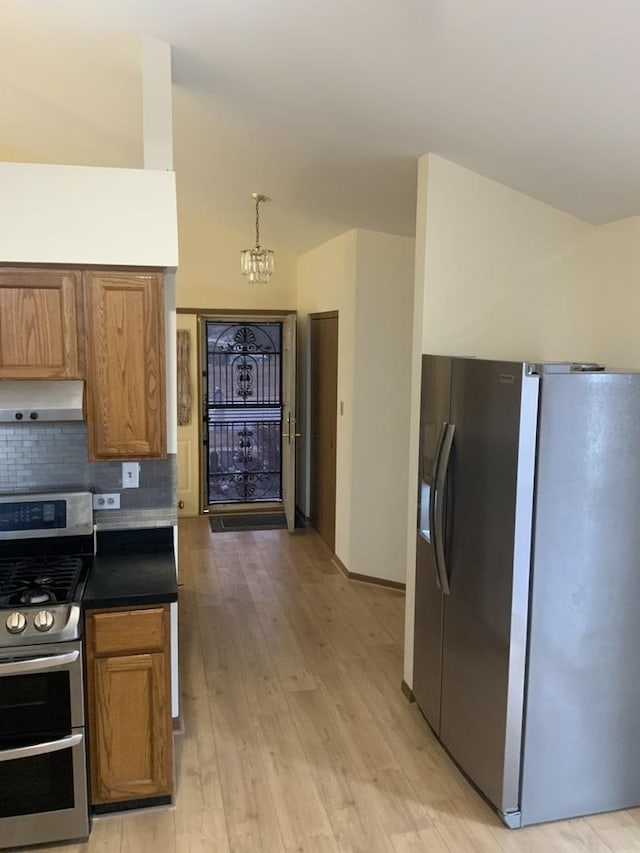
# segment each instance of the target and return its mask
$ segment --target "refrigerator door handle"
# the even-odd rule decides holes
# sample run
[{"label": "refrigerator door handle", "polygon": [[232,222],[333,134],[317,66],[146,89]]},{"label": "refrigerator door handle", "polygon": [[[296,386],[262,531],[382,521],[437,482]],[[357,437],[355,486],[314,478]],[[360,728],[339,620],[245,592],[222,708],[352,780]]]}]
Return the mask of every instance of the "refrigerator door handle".
[{"label": "refrigerator door handle", "polygon": [[436,446],[429,495],[428,515],[430,540],[433,548],[435,576],[437,586],[440,590],[442,587],[440,579],[441,574],[438,564],[438,551],[436,543],[436,524],[435,515],[436,493],[436,484],[442,448],[448,425],[445,421],[442,425]]},{"label": "refrigerator door handle", "polygon": [[436,566],[440,577],[440,581],[444,594],[450,595],[449,575],[446,563],[445,532],[445,489],[451,452],[455,431],[455,424],[446,423],[446,429],[442,443],[436,477],[435,486],[434,515],[434,537],[436,561]]}]

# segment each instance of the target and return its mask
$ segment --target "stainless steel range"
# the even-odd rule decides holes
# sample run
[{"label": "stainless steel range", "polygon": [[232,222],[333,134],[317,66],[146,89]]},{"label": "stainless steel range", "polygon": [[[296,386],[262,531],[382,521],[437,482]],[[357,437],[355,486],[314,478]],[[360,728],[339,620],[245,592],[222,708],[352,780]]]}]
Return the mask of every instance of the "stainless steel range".
[{"label": "stainless steel range", "polygon": [[81,602],[82,590],[94,554],[92,499],[90,492],[0,496],[0,848],[87,837],[89,831],[83,686]]}]

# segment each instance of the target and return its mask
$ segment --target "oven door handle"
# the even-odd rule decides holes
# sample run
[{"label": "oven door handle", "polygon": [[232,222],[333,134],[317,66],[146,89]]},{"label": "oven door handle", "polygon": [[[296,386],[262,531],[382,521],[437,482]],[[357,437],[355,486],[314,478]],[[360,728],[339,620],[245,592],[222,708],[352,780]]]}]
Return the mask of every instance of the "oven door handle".
[{"label": "oven door handle", "polygon": [[38,671],[53,669],[70,665],[79,659],[80,652],[76,649],[75,651],[59,655],[55,655],[44,657],[0,663],[0,676],[9,675],[18,675]]},{"label": "oven door handle", "polygon": [[46,754],[74,747],[82,742],[83,734],[77,733],[59,740],[41,743],[8,750],[0,751],[0,762],[16,760]]}]

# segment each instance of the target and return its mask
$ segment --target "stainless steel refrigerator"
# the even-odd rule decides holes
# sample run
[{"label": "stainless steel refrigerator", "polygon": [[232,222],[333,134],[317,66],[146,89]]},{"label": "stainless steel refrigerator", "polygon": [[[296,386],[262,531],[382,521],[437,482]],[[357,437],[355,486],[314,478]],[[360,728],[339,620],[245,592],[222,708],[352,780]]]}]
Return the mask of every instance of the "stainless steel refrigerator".
[{"label": "stainless steel refrigerator", "polygon": [[596,365],[534,364],[423,356],[413,689],[417,703],[444,747],[510,827],[640,805],[640,372],[599,370]]}]

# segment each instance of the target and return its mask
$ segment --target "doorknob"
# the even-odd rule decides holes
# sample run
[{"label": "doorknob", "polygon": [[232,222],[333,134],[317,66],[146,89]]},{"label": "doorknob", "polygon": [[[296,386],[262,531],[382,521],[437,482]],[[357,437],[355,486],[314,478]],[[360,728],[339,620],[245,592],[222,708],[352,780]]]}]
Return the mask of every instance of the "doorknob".
[{"label": "doorknob", "polygon": [[294,437],[294,438],[301,437],[301,433],[291,432],[291,426],[292,420],[295,424],[295,418],[292,419],[291,413],[287,413],[287,431],[282,433],[282,437],[288,439],[288,443],[291,444],[291,438]]}]

